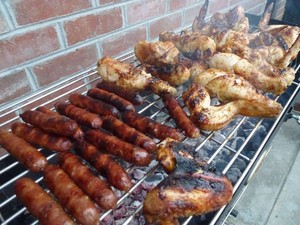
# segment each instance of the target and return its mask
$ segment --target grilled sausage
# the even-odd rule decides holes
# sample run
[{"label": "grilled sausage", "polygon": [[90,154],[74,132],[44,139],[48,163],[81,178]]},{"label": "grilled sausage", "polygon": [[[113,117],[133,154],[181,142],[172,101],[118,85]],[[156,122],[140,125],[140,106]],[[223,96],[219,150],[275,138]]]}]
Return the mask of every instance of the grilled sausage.
[{"label": "grilled sausage", "polygon": [[141,166],[145,166],[149,164],[151,160],[149,153],[145,150],[139,147],[123,141],[115,136],[110,135],[102,131],[98,130],[88,130],[85,134],[85,138],[90,142],[100,149],[103,149],[111,154],[116,156],[126,161],[135,165]]},{"label": "grilled sausage", "polygon": [[21,178],[16,181],[15,186],[15,192],[17,197],[25,206],[32,215],[38,219],[41,225],[75,225],[75,222],[71,219],[60,205],[46,192],[36,183],[32,179],[28,178]]},{"label": "grilled sausage", "polygon": [[73,154],[69,153],[59,153],[58,160],[61,167],[71,178],[84,192],[102,208],[106,210],[114,208],[116,206],[117,198],[107,183],[92,173],[88,167],[82,163],[79,157]]},{"label": "grilled sausage", "polygon": [[124,123],[120,120],[114,117],[110,116],[107,116],[103,118],[103,128],[104,128],[123,140],[139,146],[149,152],[151,152],[155,151],[157,147],[155,142],[153,140],[142,133]]},{"label": "grilled sausage", "polygon": [[102,89],[115,94],[127,100],[133,104],[135,105],[139,105],[143,104],[144,100],[142,96],[136,92],[126,89],[111,82],[106,81],[102,81],[96,85],[97,88]]},{"label": "grilled sausage", "polygon": [[120,117],[120,113],[118,109],[115,107],[102,101],[94,99],[88,96],[77,94],[79,93],[74,93],[70,95],[69,98],[70,103],[78,107],[82,108],[87,109],[92,112],[101,115],[99,116],[111,115],[116,117]]},{"label": "grilled sausage", "polygon": [[77,221],[79,223],[83,225],[99,225],[100,213],[94,204],[87,195],[85,195],[82,191],[71,179],[61,168],[55,165],[48,165],[44,171],[44,179],[49,189],[60,202],[70,213]]},{"label": "grilled sausage", "polygon": [[46,158],[35,148],[21,138],[5,130],[0,128],[0,145],[5,149],[21,163],[34,172],[38,172],[43,171],[46,166],[48,162]]},{"label": "grilled sausage", "polygon": [[94,98],[105,102],[110,104],[114,106],[121,111],[127,111],[127,110],[131,111],[135,111],[135,108],[132,103],[117,95],[108,91],[96,88],[91,88],[93,89],[88,90],[87,95]]},{"label": "grilled sausage", "polygon": [[[61,115],[57,112],[55,112],[43,106],[39,106],[41,107],[36,108],[36,111],[38,111],[48,115],[57,116],[61,117]],[[77,126],[77,129],[75,133],[72,137],[78,140],[81,140],[83,137],[83,132],[79,126]]]},{"label": "grilled sausage", "polygon": [[169,94],[166,94],[162,96],[162,98],[163,102],[167,109],[178,126],[183,130],[187,137],[196,138],[200,136],[200,131],[194,124],[187,115],[178,102],[174,96]]},{"label": "grilled sausage", "polygon": [[57,112],[51,110],[44,106],[40,106],[35,109],[35,110],[45,114],[52,115],[58,115]]},{"label": "grilled sausage", "polygon": [[184,136],[180,131],[175,128],[162,124],[159,123],[147,117],[131,111],[127,111],[123,113],[122,117],[124,122],[142,132],[149,135],[159,139],[162,140],[168,137],[172,138],[176,140],[183,140]]},{"label": "grilled sausage", "polygon": [[33,127],[23,123],[17,122],[11,126],[11,128],[13,133],[21,138],[34,145],[38,145],[53,151],[68,151],[71,149],[72,145],[71,141],[68,138],[48,133],[38,128]]},{"label": "grilled sausage", "polygon": [[118,189],[122,191],[128,191],[132,186],[133,185],[129,176],[128,175],[120,165],[108,154],[103,153],[99,152],[97,148],[93,145],[85,141],[81,141],[76,143],[75,148],[76,153],[93,165],[94,168],[101,173],[101,175],[105,177],[111,185]]},{"label": "grilled sausage", "polygon": [[62,116],[58,114],[57,115],[53,115],[42,113],[38,111],[34,111],[28,110],[21,114],[20,115],[21,118],[26,122],[47,132],[65,136],[73,136],[77,131],[79,127],[78,126],[76,122],[66,117]]},{"label": "grilled sausage", "polygon": [[56,104],[55,102],[55,107],[56,111],[63,115],[64,115],[74,120],[80,124],[84,126],[87,126],[93,128],[100,128],[102,124],[102,120],[98,115],[87,111],[81,108],[75,106],[71,104],[61,102],[57,102]]}]

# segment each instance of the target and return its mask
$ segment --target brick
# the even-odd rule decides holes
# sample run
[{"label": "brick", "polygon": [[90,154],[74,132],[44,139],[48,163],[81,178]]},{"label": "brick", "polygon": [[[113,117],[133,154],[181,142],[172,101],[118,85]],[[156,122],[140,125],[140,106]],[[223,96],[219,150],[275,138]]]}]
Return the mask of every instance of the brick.
[{"label": "brick", "polygon": [[228,9],[226,9],[228,5],[228,0],[215,0],[210,2],[208,12],[211,14],[213,14],[217,12],[224,12],[225,9],[225,12],[228,12]]},{"label": "brick", "polygon": [[5,32],[9,31],[9,27],[7,23],[6,19],[1,11],[0,12],[0,34]]},{"label": "brick", "polygon": [[138,41],[142,40],[146,40],[146,28],[144,25],[130,30],[124,31],[115,36],[111,36],[102,42],[103,55],[106,56],[115,56],[119,54],[133,49],[133,48],[137,43]]},{"label": "brick", "polygon": [[231,6],[235,5],[233,6],[237,5],[241,5],[243,1],[244,3],[244,0],[230,0],[229,2],[229,6]]},{"label": "brick", "polygon": [[14,0],[12,1],[8,1],[16,19],[17,23],[20,25],[24,25],[41,21],[69,14],[83,10],[92,7],[90,1],[84,0],[50,0],[52,1],[46,0]]},{"label": "brick", "polygon": [[175,13],[177,14],[170,15],[150,23],[150,38],[152,39],[157,38],[160,33],[164,31],[172,31],[180,27],[181,27],[182,17],[181,13]]},{"label": "brick", "polygon": [[32,88],[28,79],[25,70],[20,70],[22,71],[14,72],[12,73],[3,77],[0,77],[0,96],[1,96],[0,100],[0,104],[13,100],[16,98],[20,97],[32,91]]},{"label": "brick", "polygon": [[133,24],[137,23],[156,17],[164,15],[166,11],[166,5],[165,0],[142,0],[144,1],[140,1],[129,4],[126,8],[128,25],[129,24]]},{"label": "brick", "polygon": [[193,21],[195,20],[196,16],[198,16],[199,12],[199,11],[202,6],[196,6],[192,7],[188,9],[184,10],[184,25],[187,26],[192,26]]},{"label": "brick", "polygon": [[123,24],[122,16],[122,12],[120,7],[116,7],[118,8],[109,9],[96,14],[88,15],[77,18],[74,20],[69,21],[64,24],[64,28],[66,33],[68,45],[73,45],[75,44],[97,36],[103,34],[108,33],[117,29],[121,28]]},{"label": "brick", "polygon": [[114,4],[122,2],[124,0],[99,0],[99,4],[102,5],[110,4]]},{"label": "brick", "polygon": [[181,10],[185,7],[187,6],[188,0],[173,0],[171,1],[170,2],[170,11]]},{"label": "brick", "polygon": [[34,66],[33,71],[40,86],[44,86],[52,83],[60,79],[65,77],[76,73],[86,68],[91,66],[96,63],[98,57],[95,44],[90,46],[84,47],[63,55],[58,56],[55,58],[39,64]]},{"label": "brick", "polygon": [[53,27],[47,27],[32,31],[29,31],[26,33],[8,38],[0,41],[0,71],[4,69],[9,67],[16,66],[21,63],[34,59],[38,57],[57,50],[60,48],[58,39],[56,31]]}]

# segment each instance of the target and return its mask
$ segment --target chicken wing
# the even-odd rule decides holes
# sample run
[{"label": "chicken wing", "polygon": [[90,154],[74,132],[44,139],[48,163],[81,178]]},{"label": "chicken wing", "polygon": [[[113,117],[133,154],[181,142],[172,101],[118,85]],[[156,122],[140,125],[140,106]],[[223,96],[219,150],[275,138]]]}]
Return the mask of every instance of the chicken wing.
[{"label": "chicken wing", "polygon": [[211,96],[216,96],[222,102],[226,102],[238,100],[242,100],[254,102],[258,105],[266,106],[266,110],[272,115],[277,115],[282,111],[282,106],[277,102],[265,96],[258,92],[256,88],[252,85],[245,79],[232,73],[229,73],[221,70],[215,69],[209,69],[199,74],[194,79],[194,83],[199,83],[207,89]]},{"label": "chicken wing", "polygon": [[185,57],[189,58],[196,61],[204,59],[212,55],[216,50],[216,44],[213,39],[209,37],[196,32],[182,31],[181,34],[176,34],[173,32],[166,32],[168,31],[160,33],[159,37],[160,41],[165,41],[163,42],[171,41]]},{"label": "chicken wing", "polygon": [[190,76],[190,72],[188,68],[181,62],[181,58],[180,53],[172,42],[161,42],[163,41],[154,42],[140,41],[135,47],[135,54],[138,60],[143,64],[142,68],[147,72],[154,76],[166,81],[173,86],[178,86],[183,84],[189,80]]},{"label": "chicken wing", "polygon": [[281,94],[286,90],[287,86],[291,84],[295,77],[295,73],[287,71],[283,74],[279,73],[274,73],[274,69],[272,70],[272,74],[264,73],[247,60],[243,59],[238,56],[234,54],[228,53],[215,53],[209,60],[210,68],[215,68],[237,74],[243,77],[247,80],[258,89],[265,92],[269,92],[277,94]]},{"label": "chicken wing", "polygon": [[152,75],[139,68],[133,66],[133,65],[113,59],[109,57],[104,57],[99,60],[97,64],[98,70],[99,75],[101,76],[103,80],[111,82],[131,90],[138,91],[148,89],[152,90],[155,94],[167,93],[174,94],[176,93],[176,89],[168,84],[168,83],[160,79],[150,76]]},{"label": "chicken wing", "polygon": [[226,30],[230,29],[241,32],[248,33],[249,29],[249,23],[248,19],[245,15],[244,10],[244,8],[240,6],[237,6],[230,10],[229,12],[225,13],[220,13],[218,12],[214,14],[208,22],[204,21],[208,8],[209,0],[206,0],[204,4],[200,10],[198,15],[195,19],[192,26],[194,32],[198,32],[204,35],[208,35],[209,36],[213,35],[217,32]]},{"label": "chicken wing", "polygon": [[[190,116],[193,121],[200,129],[213,131],[218,130],[224,127],[231,122],[234,117],[240,114],[240,115],[258,117],[273,117],[277,116],[280,112],[280,105],[278,108],[274,108],[262,103],[255,100],[235,100],[219,105],[211,106],[211,99],[209,94],[207,90],[199,83],[193,83],[182,95],[183,100],[185,104],[188,108],[190,112]],[[237,87],[236,90],[240,90]],[[232,98],[235,95],[231,95]]]},{"label": "chicken wing", "polygon": [[177,218],[204,214],[218,209],[229,202],[231,200],[233,188],[231,183],[227,177],[200,159],[195,159],[192,154],[190,154],[193,149],[192,147],[172,139],[166,139],[159,145],[158,154],[158,160],[163,163],[170,160],[175,162],[171,168],[171,174],[147,194],[143,206],[143,213],[148,224],[169,225],[179,224]]}]

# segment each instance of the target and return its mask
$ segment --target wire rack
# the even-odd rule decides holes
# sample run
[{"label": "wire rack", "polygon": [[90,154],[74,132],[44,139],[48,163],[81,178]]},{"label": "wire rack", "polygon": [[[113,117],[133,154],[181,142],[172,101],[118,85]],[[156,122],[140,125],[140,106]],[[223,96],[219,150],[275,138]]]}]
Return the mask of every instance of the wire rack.
[{"label": "wire rack", "polygon": [[[233,200],[226,206],[215,212],[204,215],[180,219],[181,224],[202,224],[222,224],[231,211],[243,188],[247,183],[267,152],[267,148],[280,125],[284,120],[286,114],[291,110],[291,106],[300,88],[297,78],[282,96],[269,96],[282,104],[283,110],[276,119],[253,118],[238,116],[227,126],[219,131],[211,132],[201,132],[201,137],[196,139],[186,138],[184,142],[193,146],[197,155],[205,160],[227,175],[234,185]],[[127,192],[121,192],[114,189],[119,198],[116,209],[103,212],[100,219],[101,224],[143,224],[142,208],[143,200],[147,191],[161,181],[166,175],[162,170],[157,161],[152,161],[150,165],[146,167],[133,166],[120,160],[120,162],[131,177],[135,185]],[[69,95],[75,92],[84,94],[101,80],[95,68],[89,70],[55,84],[16,101],[0,106],[0,127],[9,129],[11,124],[19,120],[18,114],[26,110],[35,108],[39,106],[46,106],[53,109],[54,103],[58,101],[66,101]],[[0,221],[2,225],[13,224],[39,224],[29,213],[26,209],[16,198],[13,188],[16,180],[22,177],[31,177],[48,191],[40,173],[32,173],[20,164],[0,147]],[[166,110],[159,96],[149,93],[142,93],[146,102],[141,106],[136,107],[136,111],[159,122],[175,127],[175,123]],[[56,153],[43,149],[39,149],[47,158],[50,163],[56,163]],[[138,65],[134,55],[131,53],[119,59]],[[178,87],[178,100],[183,107],[181,93],[189,85]],[[294,61],[293,67],[298,71],[300,66]],[[91,166],[90,168],[100,176]]]}]

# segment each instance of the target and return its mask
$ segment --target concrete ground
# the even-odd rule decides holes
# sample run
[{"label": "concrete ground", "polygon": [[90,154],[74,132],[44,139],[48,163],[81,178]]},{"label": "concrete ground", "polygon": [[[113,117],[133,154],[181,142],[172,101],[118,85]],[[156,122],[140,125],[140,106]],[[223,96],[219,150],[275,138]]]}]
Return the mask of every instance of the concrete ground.
[{"label": "concrete ground", "polygon": [[236,217],[230,215],[225,222],[226,225],[300,225],[300,197],[299,193],[300,187],[300,126],[295,119],[291,119],[281,125],[282,126],[276,135],[272,143],[272,147],[270,151],[260,167],[255,174],[246,190],[234,208],[238,213]]}]

